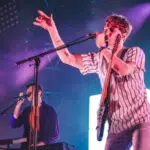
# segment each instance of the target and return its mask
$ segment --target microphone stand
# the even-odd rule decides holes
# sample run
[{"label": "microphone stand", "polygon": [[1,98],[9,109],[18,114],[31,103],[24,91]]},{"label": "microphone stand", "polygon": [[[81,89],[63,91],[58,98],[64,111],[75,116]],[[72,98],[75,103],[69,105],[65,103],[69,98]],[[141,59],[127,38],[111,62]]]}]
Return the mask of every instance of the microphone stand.
[{"label": "microphone stand", "polygon": [[[17,100],[11,104],[6,108],[4,109],[0,112],[0,116],[3,115],[10,109],[14,106],[15,106],[18,101],[19,101],[21,100]],[[26,98],[28,96],[21,96],[23,97],[19,96],[17,97],[13,97],[12,99]]]},{"label": "microphone stand", "polygon": [[[37,148],[37,134],[38,136],[37,129],[37,124],[39,120],[39,116],[37,112],[38,112],[38,91],[37,87],[38,83],[38,75],[40,63],[40,57],[42,57],[46,55],[63,49],[74,45],[77,44],[84,42],[90,39],[93,39],[97,36],[94,34],[90,35],[89,34],[87,38],[87,35],[85,35],[75,40],[64,45],[62,45],[56,48],[54,48],[39,54],[20,61],[16,62],[17,65],[20,65],[30,61],[35,61],[35,86],[36,84],[35,89],[35,98],[33,104],[34,104],[33,108],[35,108],[34,111],[35,109],[34,118],[34,128],[33,133],[34,131],[33,136],[34,134],[33,139],[34,137],[33,142],[33,150],[36,150]],[[84,39],[81,38],[85,38],[86,39]],[[81,40],[79,39],[83,39],[82,40]]]},{"label": "microphone stand", "polygon": [[15,106],[18,101],[19,100],[16,101],[10,105],[5,109],[0,112],[0,116],[3,115],[10,109],[14,106]]}]

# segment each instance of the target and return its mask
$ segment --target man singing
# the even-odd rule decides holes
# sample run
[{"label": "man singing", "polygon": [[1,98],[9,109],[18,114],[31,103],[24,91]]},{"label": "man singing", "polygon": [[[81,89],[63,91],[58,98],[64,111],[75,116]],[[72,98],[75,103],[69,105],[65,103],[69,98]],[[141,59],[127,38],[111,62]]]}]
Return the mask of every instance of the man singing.
[{"label": "man singing", "polygon": [[[107,43],[107,47],[100,51],[96,53],[92,52],[87,54],[71,54],[67,48],[56,52],[63,63],[64,63],[72,66],[78,68],[83,75],[90,73],[96,73],[100,79],[102,88],[103,88],[104,83],[107,72],[107,67],[109,63],[116,40],[117,35],[121,36],[116,51],[114,54],[112,59],[112,63],[111,67],[113,71],[112,72],[109,84],[109,106],[108,119],[110,123],[110,128],[107,139],[105,150],[129,150],[132,144],[134,149],[135,150],[150,150],[150,146],[149,142],[150,136],[150,109],[149,111],[146,89],[144,81],[145,61],[145,55],[142,49],[138,47],[125,48],[124,43],[130,34],[132,29],[132,26],[127,19],[123,15],[113,15],[107,16],[104,26],[104,33],[97,33],[96,44],[99,49]],[[59,34],[54,21],[52,15],[48,16],[46,14],[39,10],[39,15],[34,23],[34,25],[42,27],[48,31],[52,40],[54,47],[58,47],[64,44]],[[98,125],[97,129],[100,127]]]},{"label": "man singing", "polygon": [[[53,107],[50,106],[45,103],[42,99],[43,90],[39,84],[38,86],[38,102],[39,120],[39,124],[37,125],[38,133],[37,142],[37,146],[40,146],[53,143],[57,143],[56,142],[59,138],[59,133],[58,118],[56,112]],[[24,126],[24,130],[23,137],[26,138],[27,138],[27,142],[21,144],[21,150],[27,150],[29,146],[33,146],[33,135],[32,137],[34,125],[34,120],[33,122],[34,115],[32,112],[32,107],[30,106],[26,107],[23,111],[24,112],[20,113],[20,109],[22,104],[24,101],[24,99],[19,99],[14,110],[13,116],[11,118],[11,127],[14,128],[19,127],[22,125]],[[34,83],[26,86],[26,94],[29,95],[28,100],[29,102],[33,103],[35,91],[35,85]]]}]

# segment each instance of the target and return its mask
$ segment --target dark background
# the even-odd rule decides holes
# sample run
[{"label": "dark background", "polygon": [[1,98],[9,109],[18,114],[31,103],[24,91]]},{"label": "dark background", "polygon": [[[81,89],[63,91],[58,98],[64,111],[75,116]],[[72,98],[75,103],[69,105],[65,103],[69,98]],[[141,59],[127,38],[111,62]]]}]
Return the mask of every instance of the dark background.
[{"label": "dark background", "polygon": [[[29,67],[29,64],[33,64],[34,62],[27,63],[19,66],[15,65],[15,62],[53,48],[52,44],[47,31],[38,27],[31,25],[37,15],[37,10],[41,9],[47,14],[53,13],[54,18],[60,34],[63,40],[67,42],[77,38],[87,33],[98,31],[103,31],[103,28],[105,17],[113,13],[117,13],[127,16],[133,25],[133,32],[127,41],[126,46],[140,46],[144,51],[146,55],[146,66],[145,81],[147,88],[150,88],[149,71],[150,73],[149,61],[150,53],[149,49],[150,35],[150,5],[149,1],[139,0],[1,0],[0,3],[0,109],[1,111],[16,100],[12,97],[16,97],[20,91],[25,91],[25,85],[33,81],[34,74],[34,70],[33,66]],[[89,96],[100,93],[101,89],[98,77],[94,74],[90,75],[82,76],[78,70],[67,65],[62,64],[56,54],[54,54],[48,55],[41,59],[41,65],[39,75],[39,83],[42,85],[45,92],[44,99],[48,104],[53,106],[56,110],[59,118],[60,132],[61,136],[59,141],[63,141],[76,146],[77,150],[88,150],[88,132]],[[13,108],[4,115],[0,117],[0,139],[21,137],[22,133],[22,128],[18,129],[10,129],[9,120],[13,110]],[[97,51],[95,44],[95,40],[91,40],[82,44],[71,47],[70,51],[74,53],[86,53],[92,51]],[[24,105],[29,105],[26,101]]]}]

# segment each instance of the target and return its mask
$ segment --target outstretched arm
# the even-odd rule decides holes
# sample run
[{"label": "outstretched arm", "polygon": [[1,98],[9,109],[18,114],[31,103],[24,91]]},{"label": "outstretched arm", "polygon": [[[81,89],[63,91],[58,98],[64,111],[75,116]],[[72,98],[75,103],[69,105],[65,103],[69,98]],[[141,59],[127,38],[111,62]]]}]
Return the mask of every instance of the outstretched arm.
[{"label": "outstretched arm", "polygon": [[[64,43],[59,34],[57,28],[53,19],[53,15],[48,16],[43,12],[40,10],[38,10],[39,15],[36,19],[36,20],[33,24],[37,26],[39,26],[45,29],[49,32],[51,39],[55,48],[60,46],[63,45],[64,45]],[[71,54],[67,48],[65,48],[62,50],[57,51],[57,53],[61,61],[66,64],[70,65],[79,69],[82,69],[83,68],[82,59],[80,54]]]}]

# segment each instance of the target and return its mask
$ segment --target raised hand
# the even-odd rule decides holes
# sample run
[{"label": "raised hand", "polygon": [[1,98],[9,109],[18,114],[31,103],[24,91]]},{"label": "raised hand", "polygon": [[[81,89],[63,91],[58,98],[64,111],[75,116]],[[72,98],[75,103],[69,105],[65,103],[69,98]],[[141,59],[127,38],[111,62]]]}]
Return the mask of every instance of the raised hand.
[{"label": "raised hand", "polygon": [[37,19],[34,19],[37,21],[33,22],[34,25],[39,26],[47,30],[52,29],[56,26],[55,25],[53,18],[53,15],[52,14],[49,16],[46,15],[43,11],[39,10],[38,11],[39,16],[35,18]]},{"label": "raised hand", "polygon": [[[22,105],[22,104],[24,101],[24,99],[23,98],[19,98],[17,104],[17,106]],[[20,91],[19,96],[23,96],[24,94],[25,93],[21,92]]]},{"label": "raised hand", "polygon": [[100,48],[105,46],[106,45],[105,40],[104,33],[97,32],[96,35],[96,45],[100,50]]}]

